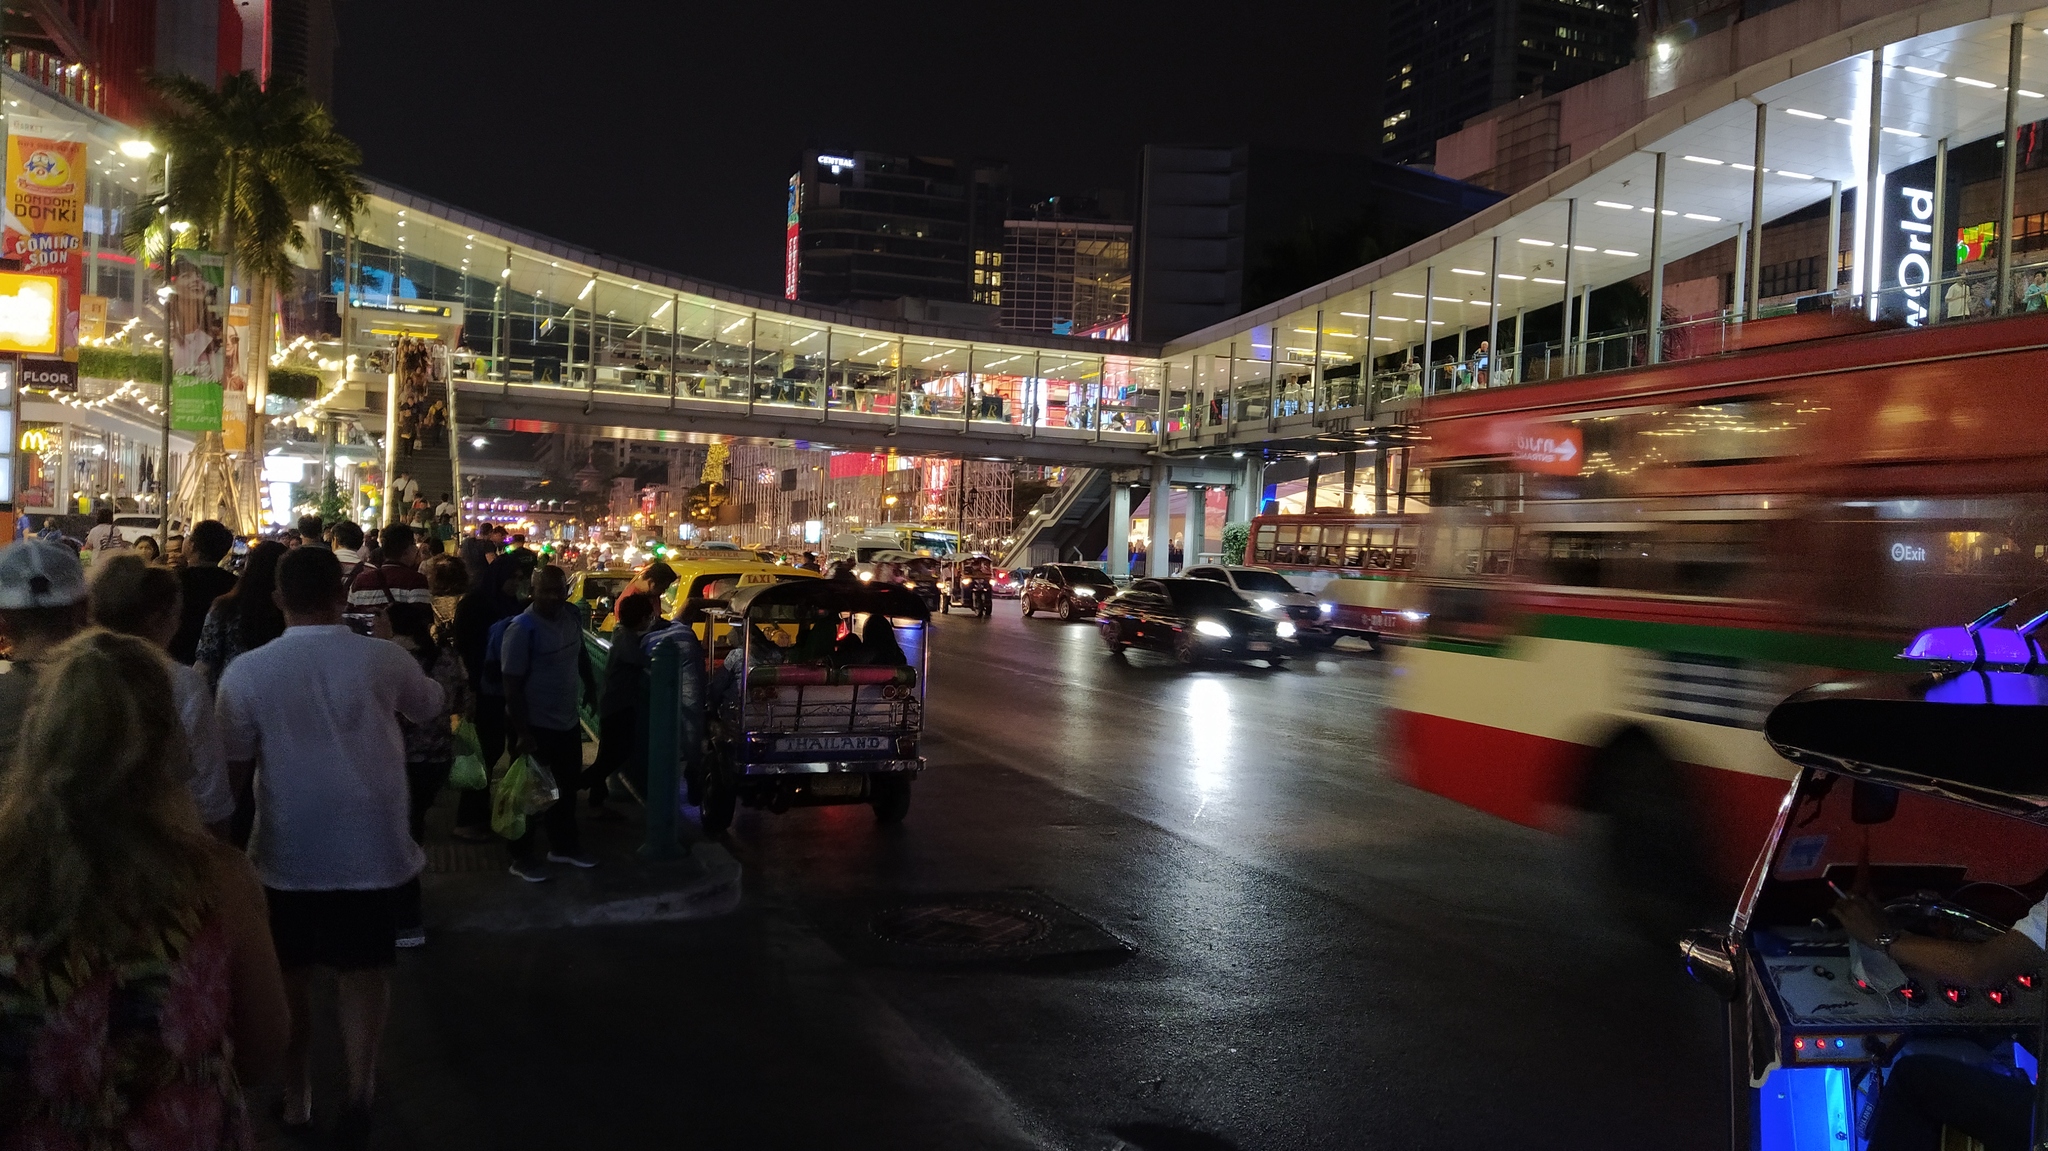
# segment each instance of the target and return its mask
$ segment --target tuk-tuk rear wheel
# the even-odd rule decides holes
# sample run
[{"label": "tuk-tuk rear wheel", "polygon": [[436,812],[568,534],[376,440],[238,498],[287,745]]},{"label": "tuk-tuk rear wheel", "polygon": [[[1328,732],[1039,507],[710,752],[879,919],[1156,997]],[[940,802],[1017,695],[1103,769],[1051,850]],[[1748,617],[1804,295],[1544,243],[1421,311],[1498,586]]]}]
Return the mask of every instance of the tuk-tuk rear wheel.
[{"label": "tuk-tuk rear wheel", "polygon": [[870,781],[870,803],[878,823],[888,825],[899,823],[906,818],[910,803],[912,779],[906,775],[877,775]]}]

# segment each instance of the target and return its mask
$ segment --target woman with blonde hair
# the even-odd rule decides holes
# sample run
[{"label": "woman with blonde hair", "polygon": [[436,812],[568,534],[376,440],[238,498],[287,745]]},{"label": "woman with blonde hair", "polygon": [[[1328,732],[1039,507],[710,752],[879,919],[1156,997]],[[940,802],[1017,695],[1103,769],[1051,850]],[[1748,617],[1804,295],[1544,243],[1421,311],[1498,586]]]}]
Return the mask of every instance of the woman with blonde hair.
[{"label": "woman with blonde hair", "polygon": [[95,628],[64,642],[44,664],[24,715],[17,752],[0,779],[0,963],[0,1130],[22,1146],[251,1148],[242,1082],[271,1079],[280,1065],[289,1022],[281,974],[269,935],[263,892],[243,855],[208,835],[180,779],[190,757],[162,655],[143,639]]}]

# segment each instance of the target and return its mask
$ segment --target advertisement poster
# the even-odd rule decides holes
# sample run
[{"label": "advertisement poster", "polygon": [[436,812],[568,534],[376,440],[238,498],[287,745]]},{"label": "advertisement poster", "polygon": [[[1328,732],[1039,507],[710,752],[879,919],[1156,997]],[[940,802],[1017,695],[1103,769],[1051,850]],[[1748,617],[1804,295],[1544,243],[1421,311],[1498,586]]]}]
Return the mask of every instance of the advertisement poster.
[{"label": "advertisement poster", "polygon": [[106,297],[83,293],[79,298],[78,336],[80,344],[104,339],[105,335],[109,301]]},{"label": "advertisement poster", "polygon": [[61,349],[65,358],[75,360],[79,300],[83,286],[84,222],[87,164],[81,125],[16,116],[8,118],[5,214],[0,219],[0,258],[18,260],[24,272],[61,276],[64,282]]},{"label": "advertisement poster", "polygon": [[232,451],[247,450],[247,410],[250,398],[248,368],[244,350],[254,347],[251,329],[253,310],[249,304],[229,304],[224,334],[223,363],[223,429],[226,449]]},{"label": "advertisement poster", "polygon": [[173,291],[170,322],[173,377],[171,392],[173,429],[191,431],[222,431],[226,348],[226,324],[222,300],[223,260],[219,254],[177,251],[173,259]]}]

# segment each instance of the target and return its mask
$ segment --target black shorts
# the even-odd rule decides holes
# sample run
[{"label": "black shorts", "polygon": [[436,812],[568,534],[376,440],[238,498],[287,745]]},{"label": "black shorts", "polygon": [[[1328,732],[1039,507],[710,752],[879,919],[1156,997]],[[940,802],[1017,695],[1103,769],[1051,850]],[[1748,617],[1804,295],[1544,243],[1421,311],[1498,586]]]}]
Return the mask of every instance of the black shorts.
[{"label": "black shorts", "polygon": [[396,956],[395,942],[401,887],[363,890],[280,890],[266,887],[270,927],[281,968],[288,970],[314,965],[349,970],[394,966]]}]

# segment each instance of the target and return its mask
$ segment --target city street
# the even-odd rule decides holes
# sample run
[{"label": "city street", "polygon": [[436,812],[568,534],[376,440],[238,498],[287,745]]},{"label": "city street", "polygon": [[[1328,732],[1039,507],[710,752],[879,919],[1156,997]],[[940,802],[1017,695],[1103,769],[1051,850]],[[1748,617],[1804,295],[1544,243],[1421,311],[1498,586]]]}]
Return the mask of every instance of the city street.
[{"label": "city street", "polygon": [[[1015,601],[998,601],[996,618],[937,621],[926,774],[903,827],[879,829],[865,807],[742,813],[727,842],[744,867],[744,904],[733,916],[697,922],[500,935],[446,931],[404,958],[379,1110],[380,1147],[690,1146],[1287,1148],[1302,1147],[1709,1147],[1723,1140],[1720,1026],[1712,997],[1688,983],[1665,948],[1634,940],[1605,919],[1571,843],[1488,818],[1394,782],[1377,747],[1388,662],[1358,649],[1299,659],[1283,670],[1222,667],[1188,673],[1155,656],[1112,657],[1089,625],[1018,619]],[[1045,926],[1038,943],[1004,951],[906,946],[878,935],[911,908],[1007,910],[996,922]]]}]

